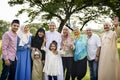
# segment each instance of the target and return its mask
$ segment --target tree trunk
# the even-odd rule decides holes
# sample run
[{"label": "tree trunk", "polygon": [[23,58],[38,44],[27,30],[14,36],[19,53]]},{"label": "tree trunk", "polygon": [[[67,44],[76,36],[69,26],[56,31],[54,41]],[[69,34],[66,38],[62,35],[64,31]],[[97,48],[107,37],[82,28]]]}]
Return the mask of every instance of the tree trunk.
[{"label": "tree trunk", "polygon": [[70,17],[70,15],[68,15],[64,18],[66,19],[61,20],[61,22],[59,26],[58,31],[59,32],[61,33],[64,26],[67,21]]}]

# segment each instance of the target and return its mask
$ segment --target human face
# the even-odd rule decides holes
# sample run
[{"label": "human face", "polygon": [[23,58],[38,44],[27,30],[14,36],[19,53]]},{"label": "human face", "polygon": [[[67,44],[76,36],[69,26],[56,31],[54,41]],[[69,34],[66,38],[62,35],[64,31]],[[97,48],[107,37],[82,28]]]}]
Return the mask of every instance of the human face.
[{"label": "human face", "polygon": [[44,35],[44,33],[42,32],[38,32],[38,36],[40,37],[43,37]]},{"label": "human face", "polygon": [[67,28],[64,28],[63,30],[63,34],[64,36],[68,36],[69,32]]},{"label": "human face", "polygon": [[79,35],[79,30],[77,29],[74,30],[74,35]]},{"label": "human face", "polygon": [[104,24],[104,29],[105,31],[109,31],[110,29],[110,24]]},{"label": "human face", "polygon": [[25,33],[28,33],[29,32],[29,28],[28,25],[25,25],[24,30]]},{"label": "human face", "polygon": [[92,30],[90,28],[86,30],[86,34],[88,35],[89,38],[92,34]]},{"label": "human face", "polygon": [[56,50],[56,46],[53,44],[51,44],[50,49],[51,50]]},{"label": "human face", "polygon": [[49,25],[49,29],[52,33],[54,31],[56,27],[54,26],[56,25]]},{"label": "human face", "polygon": [[11,24],[11,28],[14,33],[16,33],[20,25],[16,23],[12,23],[14,24]]}]

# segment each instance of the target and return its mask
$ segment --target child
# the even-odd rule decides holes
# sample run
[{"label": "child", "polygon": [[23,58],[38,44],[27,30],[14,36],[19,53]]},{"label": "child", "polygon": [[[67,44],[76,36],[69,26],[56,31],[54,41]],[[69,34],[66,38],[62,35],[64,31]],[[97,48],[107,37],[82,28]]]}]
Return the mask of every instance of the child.
[{"label": "child", "polygon": [[33,62],[32,73],[32,80],[43,80],[43,76],[42,71],[43,70],[42,67],[42,63],[41,58],[42,60],[41,56],[42,58],[42,54],[37,48],[33,48],[32,51],[32,56],[31,54]]},{"label": "child", "polygon": [[59,59],[61,58],[60,54],[62,54],[62,49],[61,51],[57,51],[57,43],[58,42],[54,41],[50,44],[49,49],[48,49],[44,47],[45,42],[44,40],[42,47],[42,49],[46,51],[46,56],[45,65],[43,69],[43,73],[44,71],[45,73],[48,77],[48,80],[52,80],[53,77],[54,80],[58,80],[58,75],[64,74],[62,73],[61,72],[61,68],[59,67],[63,65],[62,64]]}]

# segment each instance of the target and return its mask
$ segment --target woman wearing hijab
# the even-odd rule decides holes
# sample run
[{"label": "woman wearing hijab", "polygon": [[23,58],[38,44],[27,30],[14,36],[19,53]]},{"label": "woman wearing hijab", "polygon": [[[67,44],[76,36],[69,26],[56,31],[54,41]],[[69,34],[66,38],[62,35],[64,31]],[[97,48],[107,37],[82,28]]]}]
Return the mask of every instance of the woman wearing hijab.
[{"label": "woman wearing hijab", "polygon": [[73,47],[74,49],[73,39],[70,35],[70,33],[69,28],[65,27],[63,28],[62,39],[61,43],[63,43],[61,45],[62,49],[65,49],[64,53],[65,51],[65,54],[60,55],[62,56],[62,60],[63,64],[64,74],[66,74],[65,79],[66,80],[70,80],[71,73],[73,60]]},{"label": "woman wearing hijab", "polygon": [[45,32],[46,31],[42,28],[39,28],[38,31],[37,31],[35,36],[33,37],[32,38],[32,45],[31,43],[32,49],[32,59],[33,63],[32,68],[32,80],[43,80],[43,66],[45,59],[45,52],[42,50],[41,49],[42,44],[44,40]]},{"label": "woman wearing hijab", "polygon": [[80,34],[80,30],[77,28],[75,28],[74,31],[75,38],[74,47],[75,45],[74,54],[74,59],[72,69],[73,67],[72,71],[73,69],[72,76],[72,80],[75,80],[76,76],[78,80],[82,80],[86,73],[87,69],[87,36],[82,34]]},{"label": "woman wearing hijab", "polygon": [[17,64],[16,71],[15,80],[31,80],[31,51],[29,47],[30,47],[31,41],[31,34],[30,34],[28,25],[22,25],[20,29],[17,34],[18,34],[18,38],[17,49],[17,54],[16,52],[17,58]]}]

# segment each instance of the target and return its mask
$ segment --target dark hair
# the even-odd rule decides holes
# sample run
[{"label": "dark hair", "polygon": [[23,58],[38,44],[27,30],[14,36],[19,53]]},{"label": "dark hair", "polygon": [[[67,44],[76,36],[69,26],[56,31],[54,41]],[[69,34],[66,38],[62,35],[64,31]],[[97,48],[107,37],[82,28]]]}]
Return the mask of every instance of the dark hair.
[{"label": "dark hair", "polygon": [[57,51],[57,42],[55,41],[53,41],[50,43],[49,50],[52,50],[50,48],[52,45],[53,43],[56,47],[55,51],[56,49]]},{"label": "dark hair", "polygon": [[20,21],[18,19],[14,19],[11,24],[12,25],[14,23],[20,24]]},{"label": "dark hair", "polygon": [[[39,32],[43,32],[43,33],[45,36],[45,30],[43,28],[39,28],[36,33],[35,36],[37,38],[39,38],[38,34]],[[43,36],[43,37],[44,37],[44,36]]]}]

